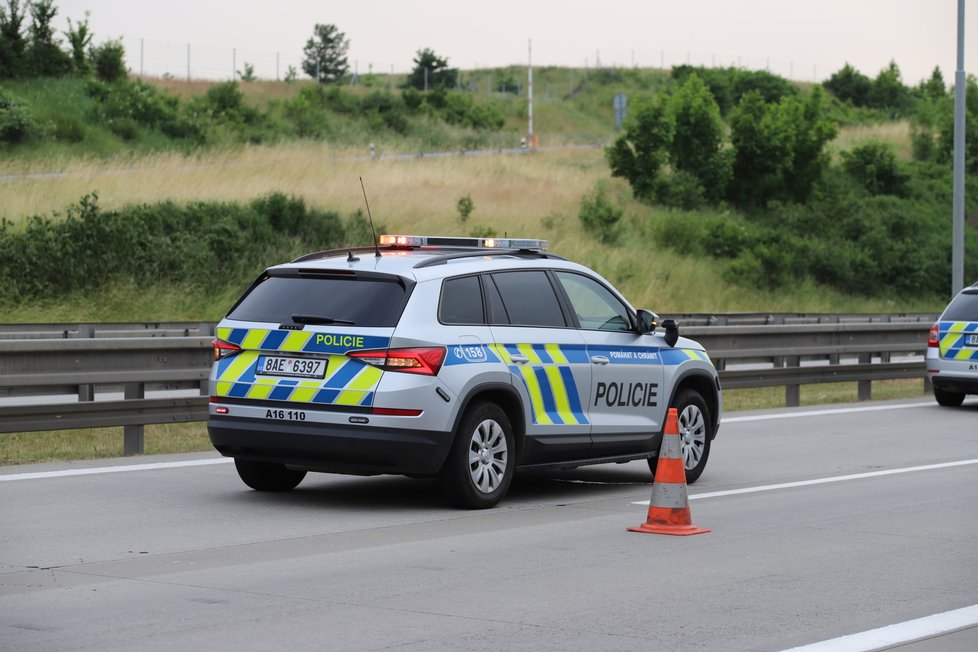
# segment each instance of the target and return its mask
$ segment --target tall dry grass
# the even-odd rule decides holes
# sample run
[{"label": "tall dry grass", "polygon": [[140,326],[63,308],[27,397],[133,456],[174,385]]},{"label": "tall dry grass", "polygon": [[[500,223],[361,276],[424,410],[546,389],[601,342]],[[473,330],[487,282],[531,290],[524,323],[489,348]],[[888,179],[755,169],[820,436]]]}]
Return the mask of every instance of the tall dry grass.
[{"label": "tall dry grass", "polygon": [[296,144],[207,153],[192,157],[171,153],[108,161],[74,160],[52,164],[0,162],[0,176],[20,175],[0,182],[0,210],[9,220],[61,210],[93,190],[98,192],[100,204],[106,208],[168,200],[183,202],[207,200],[244,201],[276,191],[302,197],[313,206],[348,212],[365,207],[359,180],[362,176],[376,220],[398,230],[444,228],[445,221],[457,216],[455,207],[458,197],[470,194],[476,206],[470,222],[485,222],[516,234],[550,212],[575,210],[578,199],[599,178],[607,176],[607,168],[600,149],[569,149],[556,152],[403,160],[370,160],[368,150],[338,150],[322,144]]},{"label": "tall dry grass", "polygon": [[[209,200],[241,202],[276,191],[298,196],[314,207],[349,214],[364,207],[359,178],[363,177],[375,223],[393,232],[459,236],[487,226],[500,235],[547,238],[553,252],[592,267],[620,288],[633,303],[661,313],[755,311],[788,312],[894,312],[935,310],[935,306],[910,300],[872,300],[850,297],[804,282],[776,293],[740,286],[724,276],[722,263],[708,259],[685,257],[654,242],[647,227],[664,210],[632,202],[626,183],[612,179],[612,191],[626,208],[624,236],[617,245],[603,245],[583,232],[578,215],[581,197],[610,174],[600,148],[572,148],[523,154],[398,160],[371,160],[365,151],[335,149],[322,144],[294,144],[206,153],[190,157],[167,153],[135,159],[72,161],[46,165],[31,163],[23,170],[11,163],[0,163],[0,176],[17,173],[28,175],[0,181],[0,210],[7,219],[22,220],[24,216],[60,211],[90,191],[98,191],[100,205],[109,209],[129,204],[170,200],[180,203]],[[150,293],[154,300],[131,315],[118,315],[115,319],[219,319],[226,305],[186,303],[184,291],[161,286]],[[459,196],[470,195],[476,208],[467,222],[461,223],[456,207]],[[132,293],[126,288],[108,295],[136,308],[136,303],[123,300]],[[93,306],[91,298],[67,307],[74,310]],[[26,308],[16,319],[42,318]],[[181,315],[153,313],[168,305]]]},{"label": "tall dry grass", "polygon": [[890,122],[879,124],[846,126],[841,128],[837,137],[830,146],[834,153],[850,150],[855,147],[870,141],[878,141],[888,143],[892,145],[897,156],[905,160],[912,160],[912,146],[910,124],[908,120]]}]

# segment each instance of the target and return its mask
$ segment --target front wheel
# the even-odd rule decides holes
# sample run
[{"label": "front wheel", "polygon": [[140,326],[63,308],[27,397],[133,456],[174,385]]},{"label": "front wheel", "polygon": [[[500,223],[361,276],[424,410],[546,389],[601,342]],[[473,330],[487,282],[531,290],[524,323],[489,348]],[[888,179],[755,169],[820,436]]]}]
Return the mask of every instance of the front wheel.
[{"label": "front wheel", "polygon": [[235,458],[235,466],[240,478],[247,486],[259,491],[277,492],[288,491],[296,487],[306,475],[306,471],[291,470],[280,464],[242,460]]},{"label": "front wheel", "polygon": [[933,386],[933,392],[936,400],[939,405],[949,407],[955,407],[959,406],[963,403],[965,396],[963,393],[956,393],[943,390],[936,386]]},{"label": "front wheel", "polygon": [[[687,484],[692,484],[699,478],[705,468],[710,452],[710,435],[713,430],[711,417],[705,401],[696,390],[686,389],[680,392],[671,406],[677,409],[680,440]],[[654,476],[657,463],[657,456],[647,461]]]},{"label": "front wheel", "polygon": [[454,442],[438,478],[442,491],[449,502],[455,506],[472,509],[481,509],[495,506],[507,492],[513,478],[515,467],[515,448],[511,424],[505,412],[494,403],[480,402],[470,407],[466,412],[455,435]]}]

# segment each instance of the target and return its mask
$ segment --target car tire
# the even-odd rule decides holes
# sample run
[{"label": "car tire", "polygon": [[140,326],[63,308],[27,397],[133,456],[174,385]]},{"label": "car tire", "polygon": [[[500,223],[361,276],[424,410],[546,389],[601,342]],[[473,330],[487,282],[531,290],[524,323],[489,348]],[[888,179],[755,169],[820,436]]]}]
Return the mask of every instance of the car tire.
[{"label": "car tire", "polygon": [[[681,449],[687,485],[696,482],[704,471],[709,456],[711,444],[710,436],[713,431],[712,417],[704,399],[696,390],[684,389],[678,393],[671,406],[677,409]],[[648,459],[648,465],[654,477],[658,460],[657,456]]]},{"label": "car tire", "polygon": [[281,464],[269,463],[243,460],[235,458],[235,466],[240,478],[247,486],[258,491],[279,492],[292,490],[301,482],[306,475],[306,471],[298,471],[289,469]]},{"label": "car tire", "polygon": [[946,391],[934,386],[933,389],[933,393],[936,401],[939,405],[949,407],[955,407],[959,406],[963,403],[965,396],[963,393],[959,393]]},{"label": "car tire", "polygon": [[495,506],[507,492],[512,481],[516,463],[514,439],[510,422],[505,412],[494,403],[478,402],[467,409],[455,434],[452,447],[438,477],[440,487],[447,500],[454,506],[470,509],[483,509]]}]

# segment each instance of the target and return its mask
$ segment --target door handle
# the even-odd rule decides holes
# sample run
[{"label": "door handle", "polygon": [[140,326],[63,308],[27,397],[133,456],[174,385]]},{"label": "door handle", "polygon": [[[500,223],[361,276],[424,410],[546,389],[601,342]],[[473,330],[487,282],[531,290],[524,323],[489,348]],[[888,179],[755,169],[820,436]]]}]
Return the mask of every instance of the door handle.
[{"label": "door handle", "polygon": [[595,364],[602,365],[606,365],[610,362],[609,358],[605,356],[595,355],[590,358],[591,362]]},{"label": "door handle", "polygon": [[510,358],[511,362],[518,364],[525,364],[529,362],[529,358],[525,356],[521,355],[511,355]]}]

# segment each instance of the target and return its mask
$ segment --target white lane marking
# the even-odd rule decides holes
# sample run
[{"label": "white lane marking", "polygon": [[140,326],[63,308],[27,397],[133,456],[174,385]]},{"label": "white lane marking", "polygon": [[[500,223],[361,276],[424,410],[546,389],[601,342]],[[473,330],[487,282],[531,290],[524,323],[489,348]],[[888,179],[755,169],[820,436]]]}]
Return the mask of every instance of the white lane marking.
[{"label": "white lane marking", "polygon": [[732,423],[760,421],[783,419],[846,414],[865,412],[886,411],[898,409],[904,409],[926,407],[930,407],[935,404],[929,402],[881,405],[806,411],[772,414],[765,414],[736,417],[722,416],[720,425]]},{"label": "white lane marking", "polygon": [[230,463],[234,459],[221,457],[223,458],[195,460],[175,462],[169,462],[89,468],[83,469],[70,469],[55,471],[0,475],[0,482],[20,480],[28,480],[113,473],[153,470],[200,466]]},{"label": "white lane marking", "polygon": [[[978,459],[971,459],[951,462],[902,468],[808,480],[721,491],[696,494],[687,496],[689,500],[753,493],[839,482],[892,475],[931,470],[941,469],[978,464]],[[630,503],[637,505],[649,505],[648,500]]]},{"label": "white lane marking", "polygon": [[799,647],[792,648],[784,652],[865,652],[935,636],[978,624],[978,605],[966,607],[921,618]]}]

